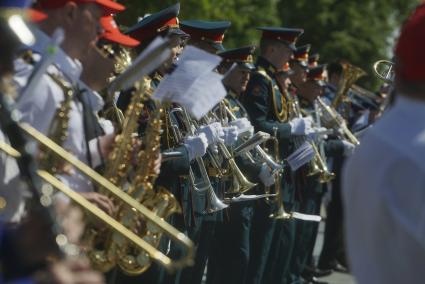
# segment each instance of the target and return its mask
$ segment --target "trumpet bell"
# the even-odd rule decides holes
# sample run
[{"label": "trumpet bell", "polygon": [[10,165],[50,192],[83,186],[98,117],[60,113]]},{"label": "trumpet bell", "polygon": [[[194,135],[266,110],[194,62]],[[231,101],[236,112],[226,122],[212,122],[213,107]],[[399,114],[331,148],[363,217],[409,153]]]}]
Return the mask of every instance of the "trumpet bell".
[{"label": "trumpet bell", "polygon": [[387,83],[392,84],[394,80],[394,63],[390,61],[384,60],[378,60],[373,66],[373,68],[376,76],[380,79]]},{"label": "trumpet bell", "polygon": [[284,209],[283,204],[281,204],[277,212],[275,212],[269,215],[269,219],[270,218],[278,220],[286,220],[291,219],[291,214],[287,213]]},{"label": "trumpet bell", "polygon": [[210,214],[215,212],[220,211],[228,207],[229,205],[226,204],[221,201],[217,196],[213,190],[209,190],[208,189],[206,199],[207,197],[207,204],[206,208],[204,212],[206,214]]}]

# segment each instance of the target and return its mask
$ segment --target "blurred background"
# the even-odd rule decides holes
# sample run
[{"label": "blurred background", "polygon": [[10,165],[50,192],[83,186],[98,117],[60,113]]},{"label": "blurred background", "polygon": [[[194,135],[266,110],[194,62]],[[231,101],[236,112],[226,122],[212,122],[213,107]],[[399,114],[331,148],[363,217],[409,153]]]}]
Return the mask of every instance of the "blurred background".
[{"label": "blurred background", "polygon": [[[181,0],[181,19],[228,20],[232,22],[232,26],[226,36],[224,43],[227,48],[238,47],[258,43],[260,33],[256,31],[255,26],[279,26],[305,28],[305,33],[301,38],[299,45],[312,43],[312,53],[318,52],[321,56],[321,64],[336,60],[347,60],[353,64],[361,67],[371,75],[366,77],[359,81],[360,85],[372,90],[377,88],[381,82],[373,76],[372,66],[375,61],[382,59],[391,59],[394,45],[400,26],[420,0]],[[121,25],[130,26],[136,23],[138,18],[165,8],[178,2],[174,0],[145,1],[139,0],[120,0],[128,9],[117,19]]]}]

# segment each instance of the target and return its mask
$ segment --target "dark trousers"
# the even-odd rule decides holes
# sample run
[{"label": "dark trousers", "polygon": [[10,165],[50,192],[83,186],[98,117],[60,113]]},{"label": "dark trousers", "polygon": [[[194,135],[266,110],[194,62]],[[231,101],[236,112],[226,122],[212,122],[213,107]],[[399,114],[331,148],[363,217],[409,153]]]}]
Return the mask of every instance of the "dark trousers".
[{"label": "dark trousers", "polygon": [[180,276],[177,278],[175,283],[188,284],[199,284],[202,282],[202,278],[204,274],[205,268],[211,248],[213,241],[215,228],[216,226],[216,221],[210,221],[202,220],[196,227],[190,228],[188,233],[189,237],[195,243],[196,249],[195,257],[194,262],[194,266],[185,268],[181,272]]},{"label": "dark trousers", "polygon": [[249,284],[260,284],[262,280],[271,246],[276,222],[274,219],[269,218],[271,211],[270,206],[263,200],[262,200],[255,203],[250,236],[250,256],[248,272],[246,283]]},{"label": "dark trousers", "polygon": [[341,179],[340,179],[343,160],[339,159],[335,161],[334,170],[336,177],[332,184],[332,198],[327,209],[327,217],[324,236],[324,243],[319,260],[318,267],[322,269],[326,269],[330,268],[335,264],[338,259],[341,262],[345,262],[344,236],[343,221],[343,211],[341,193]]},{"label": "dark trousers", "polygon": [[243,203],[233,204],[227,212],[228,216],[226,221],[217,225],[213,247],[208,262],[207,284],[242,284],[246,283],[246,279],[250,256],[250,235],[253,213],[252,203],[244,202]]},{"label": "dark trousers", "polygon": [[[297,283],[301,281],[301,277],[302,273],[311,260],[310,258],[313,250],[318,230],[319,223],[307,221],[297,220],[296,223],[296,240],[294,246],[294,251],[291,260],[291,267],[290,269],[292,277],[292,283]],[[321,194],[317,192],[311,192],[300,205],[300,210],[302,213],[316,215],[320,214],[321,198]]]},{"label": "dark trousers", "polygon": [[[294,246],[296,238],[296,222],[293,218],[289,220],[276,220],[276,225],[272,244],[267,262],[266,271],[262,280],[263,284],[272,283],[287,283],[291,277],[290,274],[290,270],[291,258],[294,250]],[[297,204],[293,204],[292,207],[285,203],[285,210],[289,212],[293,210],[297,210]]]}]

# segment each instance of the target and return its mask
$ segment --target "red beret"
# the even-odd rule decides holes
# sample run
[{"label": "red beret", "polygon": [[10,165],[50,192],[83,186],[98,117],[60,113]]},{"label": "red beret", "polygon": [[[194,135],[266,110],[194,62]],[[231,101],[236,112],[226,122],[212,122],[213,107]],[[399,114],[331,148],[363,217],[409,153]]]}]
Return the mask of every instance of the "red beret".
[{"label": "red beret", "polygon": [[403,27],[395,50],[396,56],[396,75],[403,80],[414,82],[419,82],[417,81],[425,82],[425,3],[417,7],[417,8],[411,17],[407,21]]}]

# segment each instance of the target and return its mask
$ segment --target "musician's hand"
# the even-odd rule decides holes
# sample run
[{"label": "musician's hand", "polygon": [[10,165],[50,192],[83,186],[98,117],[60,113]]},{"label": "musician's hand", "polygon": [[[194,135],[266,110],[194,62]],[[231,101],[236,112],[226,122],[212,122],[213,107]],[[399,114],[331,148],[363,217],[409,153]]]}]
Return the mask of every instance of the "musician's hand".
[{"label": "musician's hand", "polygon": [[225,134],[221,137],[226,145],[230,146],[234,144],[238,139],[238,131],[237,127],[233,126],[229,126],[231,127],[224,127],[223,130],[223,134]]},{"label": "musician's hand", "polygon": [[238,128],[238,133],[239,135],[246,134],[246,133],[250,134],[249,137],[250,137],[253,135],[254,129],[251,123],[247,118],[243,117],[230,122],[230,125],[235,126]]},{"label": "musician's hand", "polygon": [[296,118],[290,121],[289,123],[291,126],[291,133],[292,135],[301,136],[307,135],[312,128],[312,124],[313,122],[311,117],[304,117],[302,118]]},{"label": "musician's hand", "polygon": [[224,136],[224,134],[223,129],[220,123],[216,122],[208,125],[202,126],[198,129],[198,134],[204,134],[208,141],[209,146],[210,145],[219,142],[223,142],[222,138],[220,137]]},{"label": "musician's hand", "polygon": [[201,157],[205,155],[208,147],[208,141],[204,134],[202,133],[197,136],[191,136],[186,138],[183,145],[185,146],[188,152],[189,156],[189,160],[192,160],[198,157]]},{"label": "musician's hand", "polygon": [[113,203],[109,198],[104,195],[94,192],[86,192],[82,193],[79,193],[90,202],[94,204],[102,210],[106,212],[107,214],[112,215],[115,213],[116,209]]},{"label": "musician's hand", "polygon": [[100,154],[104,157],[108,157],[113,148],[114,143],[116,135],[114,134],[110,134],[99,137],[98,136],[99,141],[100,151],[101,152]]},{"label": "musician's hand", "polygon": [[92,270],[87,259],[78,258],[80,259],[70,259],[52,263],[49,267],[47,271],[43,271],[38,273],[33,277],[35,283],[40,284],[83,284],[87,283],[94,284],[99,284],[106,283],[101,273],[96,271]]},{"label": "musician's hand", "polygon": [[268,187],[273,185],[275,182],[275,178],[276,178],[271,169],[266,163],[262,164],[261,169],[259,176],[260,179],[264,186]]}]

